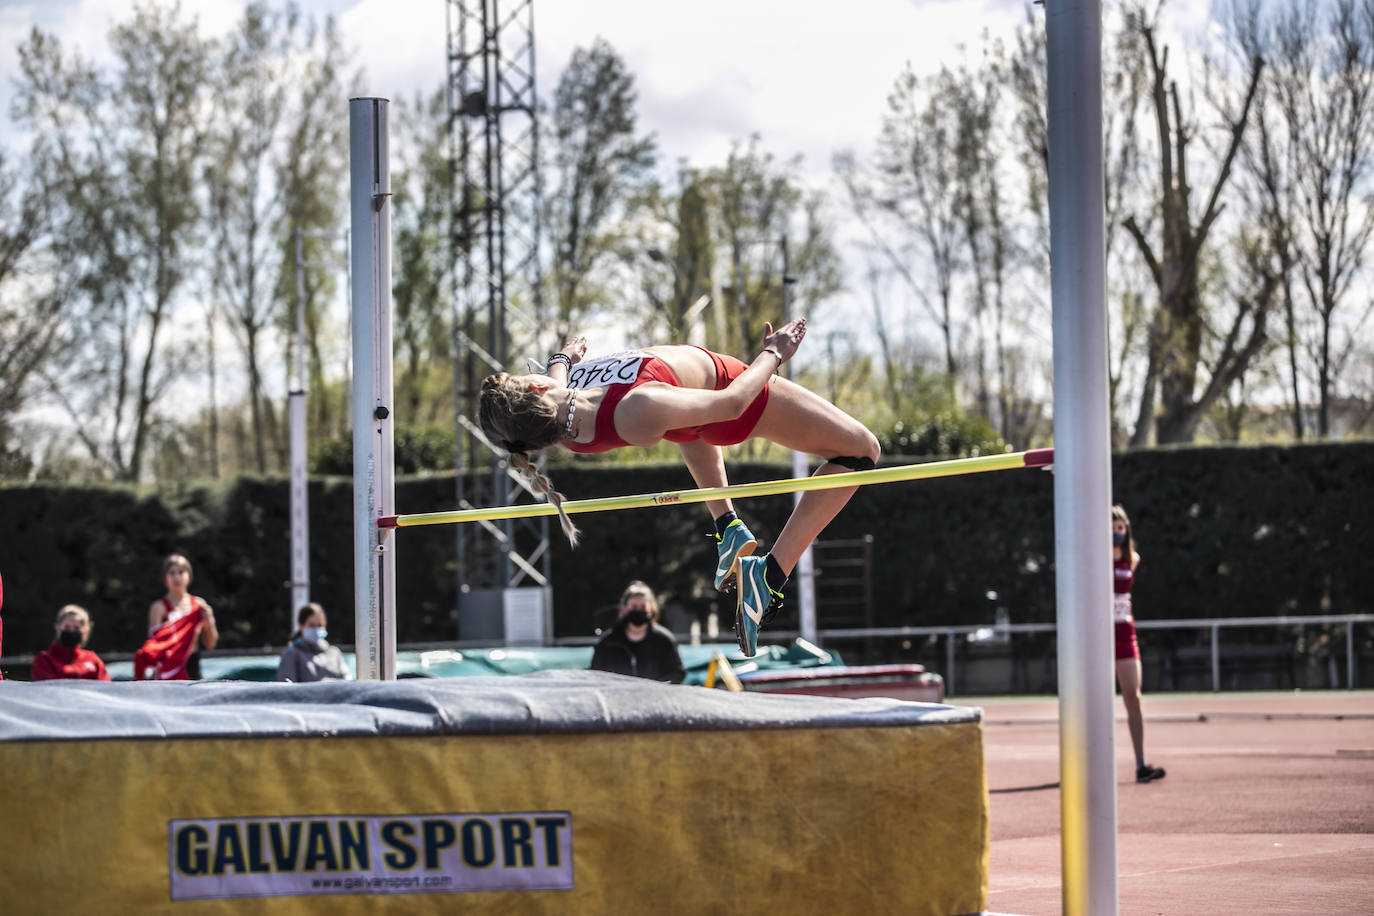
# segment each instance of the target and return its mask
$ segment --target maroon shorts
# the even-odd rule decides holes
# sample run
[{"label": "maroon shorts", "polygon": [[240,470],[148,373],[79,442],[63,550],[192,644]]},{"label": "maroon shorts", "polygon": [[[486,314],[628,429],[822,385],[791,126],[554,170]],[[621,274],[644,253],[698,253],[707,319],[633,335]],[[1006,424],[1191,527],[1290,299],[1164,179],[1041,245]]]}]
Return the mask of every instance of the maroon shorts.
[{"label": "maroon shorts", "polygon": [[1140,655],[1134,623],[1130,621],[1115,621],[1115,660],[1139,659]]},{"label": "maroon shorts", "polygon": [[[750,438],[767,404],[769,395],[769,384],[763,389],[747,407],[741,415],[733,419],[691,428],[671,430],[663,437],[669,441],[680,443],[700,440],[714,446],[728,446],[737,444]],[[734,357],[708,351],[715,365],[716,375],[715,391],[723,389],[748,368],[746,364]]]}]

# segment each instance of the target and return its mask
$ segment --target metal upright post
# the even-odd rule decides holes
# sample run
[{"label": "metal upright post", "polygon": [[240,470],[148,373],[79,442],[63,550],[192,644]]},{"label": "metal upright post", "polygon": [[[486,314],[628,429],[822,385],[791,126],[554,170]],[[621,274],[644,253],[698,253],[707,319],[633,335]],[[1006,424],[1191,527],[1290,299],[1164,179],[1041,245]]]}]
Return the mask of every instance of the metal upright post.
[{"label": "metal upright post", "polygon": [[352,247],[353,437],[355,554],[355,607],[357,674],[359,680],[395,680],[395,538],[388,540],[375,524],[380,515],[395,515],[390,256],[391,233],[388,123],[388,100],[379,98],[350,99],[350,150]]},{"label": "metal upright post", "polygon": [[[800,557],[795,571],[798,584],[799,608],[799,632],[803,638],[813,643],[818,642],[817,616],[816,612],[814,563],[812,549],[809,544]],[[783,322],[792,320],[790,288],[792,281],[790,274],[790,255],[787,235],[783,234],[780,239],[782,272]],[[807,456],[804,452],[793,450],[791,454],[792,476],[798,478],[807,476],[809,470]],[[794,496],[794,506],[800,502],[804,495],[800,490]],[[791,377],[790,367],[786,367],[786,377]]]},{"label": "metal upright post", "polygon": [[1053,322],[1055,479],[1055,544],[1059,640],[1062,911],[1069,916],[1114,916],[1118,910],[1112,617],[1110,521],[1111,469],[1106,344],[1104,189],[1103,181],[1100,0],[1056,0],[1047,4],[1049,194]]}]

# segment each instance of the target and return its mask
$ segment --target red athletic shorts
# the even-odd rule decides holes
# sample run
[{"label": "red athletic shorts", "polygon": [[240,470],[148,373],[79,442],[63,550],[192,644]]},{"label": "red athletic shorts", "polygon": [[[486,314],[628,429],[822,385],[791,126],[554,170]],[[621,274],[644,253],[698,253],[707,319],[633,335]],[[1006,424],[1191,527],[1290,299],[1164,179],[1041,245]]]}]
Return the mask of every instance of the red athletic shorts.
[{"label": "red athletic shorts", "polygon": [[1132,621],[1115,621],[1115,660],[1139,659],[1140,655],[1135,628]]},{"label": "red athletic shorts", "polygon": [[[672,430],[664,438],[679,443],[699,439],[715,446],[728,446],[737,444],[750,438],[767,404],[769,395],[769,384],[763,389],[738,418],[686,429]],[[749,367],[737,358],[705,350],[715,363],[716,375],[715,391],[723,389],[735,378]]]}]

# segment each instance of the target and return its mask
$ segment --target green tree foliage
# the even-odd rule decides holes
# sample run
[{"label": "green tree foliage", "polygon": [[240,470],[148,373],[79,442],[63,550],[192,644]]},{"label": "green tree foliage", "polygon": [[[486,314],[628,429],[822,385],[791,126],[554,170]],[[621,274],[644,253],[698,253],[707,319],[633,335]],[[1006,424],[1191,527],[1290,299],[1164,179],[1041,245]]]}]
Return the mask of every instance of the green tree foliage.
[{"label": "green tree foliage", "polygon": [[260,474],[268,469],[268,445],[280,452],[284,440],[271,403],[265,398],[262,358],[263,339],[282,303],[274,297],[273,283],[280,272],[281,236],[288,233],[281,185],[274,180],[281,167],[282,135],[289,127],[289,71],[297,46],[299,23],[295,9],[278,12],[257,1],[247,7],[237,29],[224,42],[212,100],[215,113],[206,138],[203,180],[208,198],[207,212],[211,243],[213,296],[225,302],[246,366],[254,469]]},{"label": "green tree foliage", "polygon": [[447,142],[446,97],[443,91],[393,107],[395,146],[400,153],[393,167],[392,277],[393,295],[392,306],[396,404],[404,423],[433,423],[450,414],[452,404],[451,303],[447,287],[450,178]]},{"label": "green tree foliage", "polygon": [[65,287],[65,275],[52,260],[45,235],[46,219],[42,188],[36,180],[24,180],[0,153],[0,479],[23,479],[33,470],[33,462],[19,445],[15,419],[46,386],[45,373],[54,372],[71,345],[71,331],[64,318],[70,290]]},{"label": "green tree foliage", "polygon": [[[336,25],[331,19],[320,26],[308,22],[302,42],[305,52],[296,56],[291,78],[291,107],[282,151],[274,177],[284,202],[283,225],[302,230],[303,261],[314,264],[339,264],[339,269],[306,268],[301,278],[305,304],[309,427],[312,437],[338,435],[349,428],[348,386],[338,381],[347,378],[351,350],[345,323],[330,320],[328,306],[344,281],[347,246],[343,239],[347,225],[347,188],[348,123],[339,100],[362,94],[361,75],[353,66]],[[280,311],[281,320],[294,328],[296,269],[293,233],[288,231],[277,236],[282,253],[277,281],[277,300],[293,304],[293,309]]]},{"label": "green tree foliage", "polygon": [[655,139],[638,134],[634,78],[612,45],[599,38],[590,48],[577,48],[555,89],[550,127],[546,134],[551,140],[554,177],[543,220],[552,241],[553,253],[548,279],[554,294],[557,338],[584,328],[588,316],[611,297],[609,291],[631,204],[657,161]]},{"label": "green tree foliage", "polygon": [[71,360],[81,368],[53,382],[90,457],[120,480],[140,480],[157,402],[174,376],[195,363],[196,343],[165,338],[195,264],[191,257],[200,227],[200,203],[196,194],[197,160],[207,121],[208,65],[213,50],[178,6],[138,6],[130,19],[113,27],[109,37],[115,61],[106,73],[64,53],[58,39],[35,30],[19,50],[21,74],[16,91],[16,114],[35,137],[31,164],[53,179],[48,198],[55,222],[53,236],[56,255],[75,278],[80,347]]},{"label": "green tree foliage", "polygon": [[645,207],[652,216],[653,235],[638,241],[631,239],[625,260],[638,269],[640,289],[647,308],[635,310],[641,322],[641,340],[706,343],[705,325],[709,316],[719,317],[724,312],[719,304],[711,311],[715,258],[712,230],[712,191],[702,173],[683,164],[678,170],[674,189],[655,182],[645,193]]}]

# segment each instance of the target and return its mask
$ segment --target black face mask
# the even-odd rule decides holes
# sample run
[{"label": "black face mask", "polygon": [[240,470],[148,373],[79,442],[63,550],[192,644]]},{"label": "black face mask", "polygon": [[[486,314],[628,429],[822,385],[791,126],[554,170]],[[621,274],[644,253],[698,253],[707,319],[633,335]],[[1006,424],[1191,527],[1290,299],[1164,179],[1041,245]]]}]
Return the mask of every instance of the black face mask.
[{"label": "black face mask", "polygon": [[58,635],[58,641],[60,645],[66,648],[74,648],[80,645],[83,636],[79,630],[62,629]]},{"label": "black face mask", "polygon": [[1124,545],[1126,538],[1126,533],[1122,532],[1113,532],[1113,545],[1116,547],[1120,547]]}]

